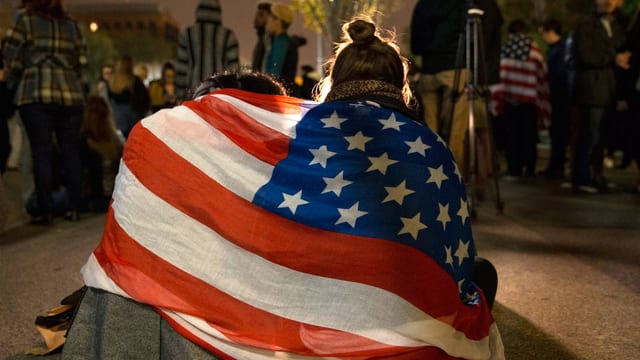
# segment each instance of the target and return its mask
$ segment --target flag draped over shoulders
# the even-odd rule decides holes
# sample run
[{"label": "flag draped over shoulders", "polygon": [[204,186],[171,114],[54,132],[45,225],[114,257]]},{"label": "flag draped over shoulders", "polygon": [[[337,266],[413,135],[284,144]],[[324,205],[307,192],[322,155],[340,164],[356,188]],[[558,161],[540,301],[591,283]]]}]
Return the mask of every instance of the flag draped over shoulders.
[{"label": "flag draped over shoulders", "polygon": [[470,269],[475,254],[466,195],[459,171],[445,143],[428,129],[401,114],[373,103],[346,101],[317,104],[287,97],[254,94],[227,88],[153,115],[136,126],[127,142],[102,240],[82,270],[86,284],[153,306],[180,334],[223,358],[244,359],[290,358],[295,359],[331,358],[340,359],[392,358],[397,359],[503,359],[501,338],[482,295],[471,281]]},{"label": "flag draped over shoulders", "polygon": [[508,39],[501,49],[500,68],[500,83],[491,86],[492,96],[492,106],[496,112],[501,113],[504,107],[504,101],[519,103],[531,104],[536,107],[540,124],[550,125],[551,108],[549,100],[549,90],[546,65],[543,53],[536,43],[531,40],[526,34],[510,34]]}]

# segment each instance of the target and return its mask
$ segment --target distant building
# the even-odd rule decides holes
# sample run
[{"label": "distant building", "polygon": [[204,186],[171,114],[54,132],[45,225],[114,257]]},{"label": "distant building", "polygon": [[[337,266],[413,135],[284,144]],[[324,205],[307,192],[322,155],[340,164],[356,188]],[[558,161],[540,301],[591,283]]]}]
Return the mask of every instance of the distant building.
[{"label": "distant building", "polygon": [[[90,23],[95,23],[97,30],[118,31],[148,31],[153,35],[161,37],[171,42],[177,42],[179,31],[179,26],[176,20],[172,18],[170,14],[159,5],[151,3],[135,3],[123,2],[121,3],[68,3],[64,6],[67,11],[81,23],[90,28]],[[12,18],[18,2],[14,0],[0,0],[0,30],[4,32],[12,25]]]},{"label": "distant building", "polygon": [[79,3],[69,4],[65,6],[66,10],[81,23],[85,25],[90,29],[95,28],[93,31],[105,30],[110,32],[115,31],[147,31],[156,36],[161,37],[171,42],[177,42],[179,31],[179,27],[177,21],[171,17],[171,15],[157,4],[147,3],[132,3],[126,2],[122,3],[81,4]]}]

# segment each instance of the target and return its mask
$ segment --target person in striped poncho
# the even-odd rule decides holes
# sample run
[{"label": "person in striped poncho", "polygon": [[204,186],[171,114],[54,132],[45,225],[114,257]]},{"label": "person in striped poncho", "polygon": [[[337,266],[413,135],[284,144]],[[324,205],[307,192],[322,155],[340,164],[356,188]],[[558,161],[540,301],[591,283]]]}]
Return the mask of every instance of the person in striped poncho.
[{"label": "person in striped poncho", "polygon": [[176,91],[178,96],[183,99],[191,89],[215,73],[236,69],[239,63],[239,53],[238,42],[234,32],[221,24],[221,8],[218,0],[201,0],[196,10],[196,23],[188,28],[180,35],[179,40],[176,69]]}]

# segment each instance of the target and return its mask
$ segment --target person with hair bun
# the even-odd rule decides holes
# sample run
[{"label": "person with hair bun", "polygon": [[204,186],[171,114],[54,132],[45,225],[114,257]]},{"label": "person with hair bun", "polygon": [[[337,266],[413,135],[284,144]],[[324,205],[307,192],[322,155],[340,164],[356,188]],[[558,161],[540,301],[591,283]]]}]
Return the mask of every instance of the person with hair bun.
[{"label": "person with hair bun", "polygon": [[[326,144],[328,178],[338,175],[348,183],[337,195],[346,206],[352,205],[355,226],[351,233],[369,237],[369,246],[376,248],[381,243],[402,248],[401,253],[390,252],[380,256],[378,266],[381,272],[398,272],[391,282],[401,282],[404,286],[385,289],[413,305],[416,312],[407,319],[400,304],[384,303],[385,312],[397,328],[403,328],[400,343],[409,338],[415,341],[411,348],[385,349],[393,357],[416,359],[449,358],[504,359],[501,338],[490,312],[497,286],[497,275],[491,263],[476,256],[469,214],[469,203],[460,171],[447,144],[423,123],[415,111],[415,102],[408,85],[408,62],[401,54],[392,33],[379,29],[368,17],[358,16],[343,26],[343,38],[317,90],[317,100],[325,102],[306,113],[299,128],[307,121],[316,132],[315,143],[319,146]],[[377,323],[377,313],[366,305],[349,315],[360,323]],[[482,346],[469,346],[468,341],[440,336],[445,328],[465,339],[482,339]],[[325,137],[319,136],[320,129],[331,127],[331,131],[325,131]],[[392,329],[383,327],[376,330],[383,332]],[[347,298],[356,294],[343,294]]]}]

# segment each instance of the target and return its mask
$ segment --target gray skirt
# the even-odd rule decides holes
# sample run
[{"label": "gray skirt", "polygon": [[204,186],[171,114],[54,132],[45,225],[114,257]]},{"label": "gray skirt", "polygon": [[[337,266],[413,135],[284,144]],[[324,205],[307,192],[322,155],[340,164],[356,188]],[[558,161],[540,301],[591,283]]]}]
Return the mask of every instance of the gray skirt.
[{"label": "gray skirt", "polygon": [[63,359],[196,359],[219,360],[213,354],[183,337],[179,334],[156,312],[148,306],[120,296],[92,288],[88,288],[80,304],[77,312],[69,330],[62,354]]}]

